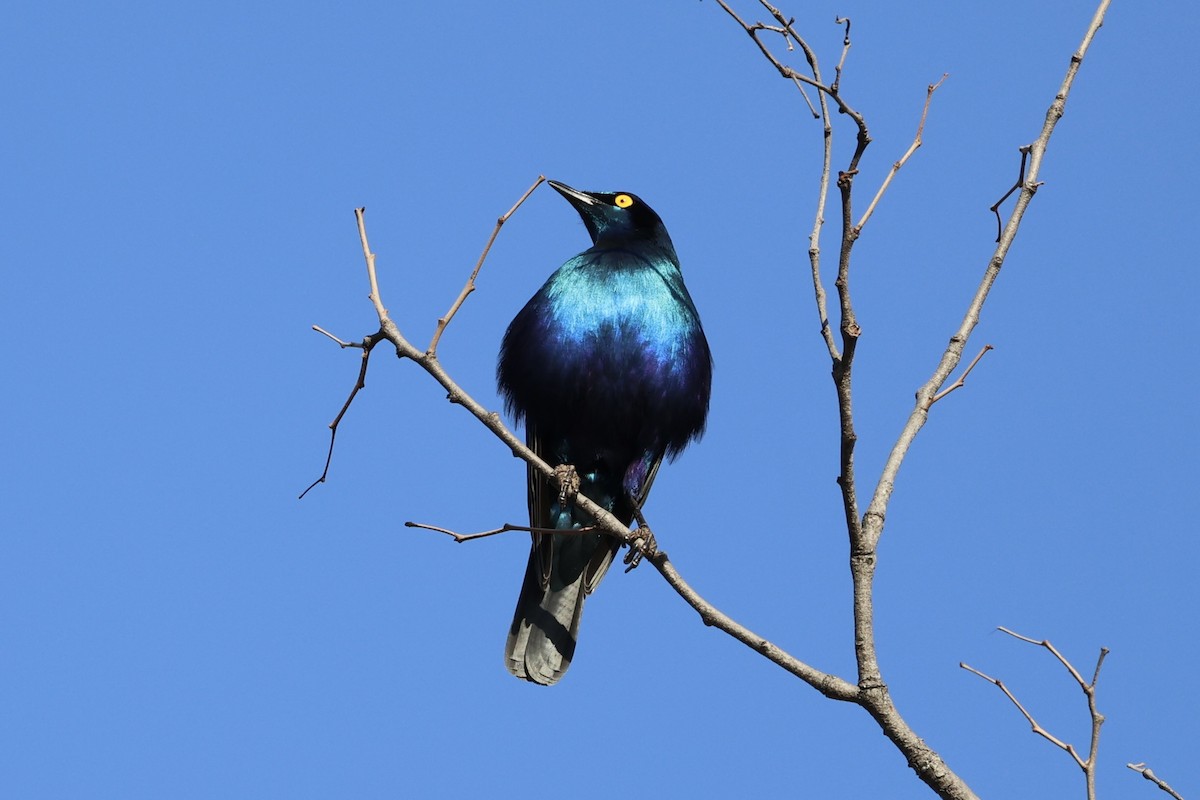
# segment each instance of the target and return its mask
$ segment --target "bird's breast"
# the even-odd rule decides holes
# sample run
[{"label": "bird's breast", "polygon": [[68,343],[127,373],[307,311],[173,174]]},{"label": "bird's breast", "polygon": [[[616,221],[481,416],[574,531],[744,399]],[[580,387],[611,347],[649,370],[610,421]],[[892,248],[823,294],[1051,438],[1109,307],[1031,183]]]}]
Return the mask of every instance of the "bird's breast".
[{"label": "bird's breast", "polygon": [[637,259],[633,267],[627,263],[634,258],[626,255],[620,268],[611,267],[612,256],[579,265],[568,264],[547,286],[546,342],[563,360],[603,379],[605,364],[611,364],[618,377],[628,382],[643,379],[669,381],[683,366],[700,330],[696,313],[673,264],[657,265],[649,259]]},{"label": "bird's breast", "polygon": [[537,423],[538,430],[578,441],[581,436],[619,446],[630,453],[677,451],[702,430],[707,412],[712,360],[694,307],[675,262],[622,251],[591,250],[565,263],[515,318],[504,340],[499,368],[500,384],[511,410]]}]

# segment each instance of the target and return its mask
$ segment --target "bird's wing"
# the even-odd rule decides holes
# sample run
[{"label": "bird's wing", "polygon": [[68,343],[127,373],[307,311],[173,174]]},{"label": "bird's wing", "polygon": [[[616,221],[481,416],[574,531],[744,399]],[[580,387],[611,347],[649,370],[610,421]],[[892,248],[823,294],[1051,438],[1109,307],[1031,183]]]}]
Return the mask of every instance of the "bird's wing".
[{"label": "bird's wing", "polygon": [[662,462],[664,457],[660,454],[652,463],[649,469],[646,477],[636,495],[632,499],[636,509],[640,511],[647,498]]},{"label": "bird's wing", "polygon": [[[527,465],[527,497],[530,525],[534,528],[555,528],[555,522],[551,517],[551,506],[557,495],[557,491],[546,477],[532,465]],[[532,532],[533,550],[539,562],[541,584],[543,589],[548,583],[553,560],[551,551],[552,537]],[[543,450],[535,425],[527,418],[526,423],[526,444],[531,450],[546,462],[546,454]]]},{"label": "bird's wing", "polygon": [[[552,510],[558,499],[558,487],[530,464],[527,470],[527,496],[530,524],[532,528],[555,529],[560,521],[553,516]],[[589,546],[583,549],[590,553],[585,570],[585,588],[589,594],[602,579],[621,544],[617,540],[604,535],[605,547]],[[556,536],[532,532],[532,559],[537,558],[542,589],[549,585],[556,558],[555,548],[563,548],[563,541],[555,542]],[[536,425],[526,419],[526,445],[548,464],[558,466],[559,455],[548,452],[538,434]],[[653,463],[644,486],[636,501],[640,509],[662,458]],[[629,504],[618,502],[616,510],[618,518],[627,525],[633,520],[633,513],[625,510]]]}]

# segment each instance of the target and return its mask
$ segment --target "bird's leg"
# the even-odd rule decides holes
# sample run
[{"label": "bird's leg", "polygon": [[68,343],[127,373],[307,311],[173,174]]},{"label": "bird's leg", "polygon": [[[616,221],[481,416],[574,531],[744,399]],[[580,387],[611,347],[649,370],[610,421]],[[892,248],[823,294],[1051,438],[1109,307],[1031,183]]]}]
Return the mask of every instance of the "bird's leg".
[{"label": "bird's leg", "polygon": [[567,509],[569,504],[573,504],[581,486],[581,480],[574,466],[569,464],[562,464],[554,467],[555,478],[559,487],[558,499],[559,509]]},{"label": "bird's leg", "polygon": [[635,506],[634,515],[638,523],[634,539],[630,544],[630,550],[622,561],[627,565],[625,572],[629,572],[640,564],[643,557],[652,556],[657,552],[656,540],[640,509]]}]

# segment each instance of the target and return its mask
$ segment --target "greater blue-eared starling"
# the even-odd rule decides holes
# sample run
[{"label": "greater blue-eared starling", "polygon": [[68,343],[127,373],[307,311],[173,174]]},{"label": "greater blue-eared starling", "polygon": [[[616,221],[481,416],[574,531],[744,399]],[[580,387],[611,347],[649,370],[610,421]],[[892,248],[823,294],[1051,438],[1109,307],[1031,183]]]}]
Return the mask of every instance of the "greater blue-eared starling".
[{"label": "greater blue-eared starling", "polygon": [[[583,192],[554,181],[548,181],[580,214],[594,245],[557,269],[512,321],[502,341],[497,372],[498,385],[510,414],[525,423],[527,445],[551,466],[572,465],[581,479],[580,491],[628,525],[643,505],[664,455],[673,458],[704,431],[709,404],[713,360],[695,307],[685,286],[675,248],[659,216],[637,196],[623,192]],[[513,675],[545,686],[557,683],[572,662],[585,597],[598,586],[621,544],[600,533],[534,534],[529,560],[506,645],[506,666]],[[567,530],[593,524],[568,498],[562,505],[555,485],[531,468],[528,473],[528,503],[531,528]]]}]

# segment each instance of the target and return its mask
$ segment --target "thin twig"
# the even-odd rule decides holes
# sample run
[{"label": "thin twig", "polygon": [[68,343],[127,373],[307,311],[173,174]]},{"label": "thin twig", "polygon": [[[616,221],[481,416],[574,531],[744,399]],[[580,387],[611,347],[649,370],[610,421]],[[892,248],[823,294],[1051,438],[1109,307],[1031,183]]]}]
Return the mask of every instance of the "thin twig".
[{"label": "thin twig", "polygon": [[533,192],[546,178],[540,174],[535,181],[507,212],[498,218],[490,236],[477,262],[464,287],[446,314],[438,319],[436,328],[427,350],[431,354],[436,352],[437,346],[443,333],[466,299],[476,288],[475,282],[490,250],[504,224],[528,198]]},{"label": "thin twig", "polygon": [[[833,97],[840,111],[846,114],[858,124],[861,130],[860,139],[865,135],[865,124],[861,114],[852,108],[827,86],[821,84],[813,78],[798,72],[783,63],[776,58],[758,36],[758,30],[765,30],[768,26],[747,24],[724,0],[717,0],[718,4],[735,20],[741,25],[743,29],[755,42],[763,54],[783,77],[793,81],[799,81]],[[790,29],[786,19],[776,8],[764,0],[759,1],[786,27]],[[799,37],[794,37],[795,41],[803,48],[807,47]]]},{"label": "thin twig", "polygon": [[[422,354],[403,337],[382,302],[376,267],[376,257],[369,244],[365,223],[365,207],[359,207],[354,212],[369,279],[371,300],[381,324],[380,331],[365,338],[362,343],[345,342],[317,325],[312,326],[314,330],[326,336],[343,348],[356,347],[364,350],[358,378],[342,408],[329,426],[331,431],[329,449],[322,474],[299,495],[300,500],[315,486],[326,481],[331,463],[338,427],[359,391],[365,387],[365,378],[371,351],[377,343],[386,339],[394,343],[399,358],[411,358],[420,362]],[[427,354],[429,360],[436,365],[436,345],[442,333],[466,298],[474,289],[474,282],[502,226],[544,180],[540,174],[535,182],[497,222],[488,241],[463,290],[447,314],[439,320]]]},{"label": "thin twig", "polygon": [[312,325],[312,330],[321,333],[335,342],[342,348],[359,348],[363,347],[362,343],[344,341],[339,338],[328,331],[317,325]]},{"label": "thin twig", "polygon": [[1076,681],[1086,696],[1092,725],[1088,758],[1083,758],[1073,745],[1062,741],[1041,727],[1002,682],[960,662],[961,667],[994,684],[1004,692],[1031,725],[1034,732],[1068,753],[1084,773],[1088,800],[1095,800],[1095,780],[1100,732],[1105,719],[1096,706],[1096,687],[1102,666],[1110,650],[1101,647],[1091,682],[1087,681],[1066,657],[1048,640],[1039,640],[1019,634],[1001,625],[998,630],[1021,641],[1041,647],[1051,653]]},{"label": "thin twig", "polygon": [[383,305],[381,301],[375,264],[375,254],[370,250],[365,225],[365,206],[355,209],[355,218],[367,266],[370,289],[369,297],[375,308],[378,316],[381,320],[389,318],[387,309]]},{"label": "thin twig", "polygon": [[[821,254],[820,237],[824,223],[824,215],[828,197],[832,162],[833,133],[828,104],[824,93],[817,92],[823,129],[823,143],[822,166],[813,226],[809,236],[809,248],[808,252],[816,306],[819,318],[821,334],[833,363],[837,363],[842,356],[834,338],[828,318],[827,297],[821,274]],[[800,43],[815,80],[821,83],[821,74],[815,54],[804,42]]]},{"label": "thin twig", "polygon": [[339,412],[329,425],[330,437],[326,460],[322,474],[300,494],[298,499],[303,499],[306,494],[318,484],[326,482],[331,463],[338,427],[360,389],[365,388],[365,380],[371,352],[376,343],[382,340],[382,335],[377,333],[367,337],[360,343],[344,342],[318,326],[314,325],[314,329],[337,342],[342,348],[355,347],[362,349],[361,365],[356,382]]},{"label": "thin twig", "polygon": [[[326,461],[321,475],[300,494],[298,499],[303,499],[309,491],[319,484],[326,482],[330,467],[338,428],[359,391],[365,387],[365,378],[372,349],[379,342],[386,338],[386,326],[394,327],[380,298],[375,262],[375,255],[369,248],[364,219],[365,207],[355,208],[355,218],[367,266],[369,282],[371,287],[369,296],[375,308],[382,325],[381,330],[364,338],[359,344],[344,341],[317,325],[312,325],[313,329],[338,343],[341,348],[357,347],[363,350],[360,368],[356,382],[339,412],[329,426],[331,432]],[[394,331],[399,337],[399,330]]]},{"label": "thin twig", "polygon": [[1070,755],[1082,769],[1086,769],[1086,763],[1078,753],[1074,746],[1059,739],[1042,727],[1001,680],[990,676],[964,662],[960,662],[959,666],[998,687],[1008,698],[1024,717],[1031,726],[1032,732],[1044,738]]},{"label": "thin twig", "polygon": [[942,77],[935,83],[927,86],[927,94],[917,130],[914,138],[910,146],[900,159],[893,164],[882,184],[853,230],[853,235],[857,238],[896,175],[909,159],[923,143],[923,132],[927,119],[932,98],[934,93],[948,77],[948,73],[944,73]]},{"label": "thin twig", "polygon": [[462,534],[447,528],[419,522],[407,521],[403,525],[410,528],[426,530],[445,534],[451,537],[458,543],[489,537],[508,532],[520,532],[546,534],[562,534],[566,535],[598,532],[596,526],[585,526],[569,529],[552,529],[515,525],[506,523],[499,527],[485,531],[467,534]]},{"label": "thin twig", "polygon": [[[832,97],[837,104],[839,111],[849,116],[858,128],[857,146],[846,171],[839,174],[839,185],[856,172],[858,162],[871,140],[863,116],[848,105],[840,96],[836,88],[823,84],[814,51],[794,29],[792,19],[787,17],[776,7],[766,0],[759,0],[780,25],[768,26],[762,23],[748,24],[723,0],[716,2],[732,17],[755,42],[760,51],[783,77],[815,87],[818,91],[822,119],[824,123],[824,141],[825,155],[816,218],[810,240],[809,253],[813,271],[814,287],[823,337],[832,359],[839,363],[843,356],[836,344],[828,321],[825,292],[820,278],[819,257],[819,232],[824,220],[824,210],[831,170],[832,132],[826,100],[826,96]],[[800,47],[812,72],[812,78],[801,74],[779,61],[757,34],[759,30],[779,31],[780,27]],[[849,47],[849,20],[843,19],[846,25],[842,58],[843,63]],[[849,328],[843,315],[843,335],[849,330],[856,335],[857,327],[851,318]]]},{"label": "thin twig", "polygon": [[[794,19],[785,18],[782,12],[766,0],[759,1],[785,29],[800,46],[810,67],[814,73],[814,79],[806,82],[816,87],[822,95],[827,93],[837,104],[840,112],[851,118],[857,128],[857,141],[856,148],[847,168],[848,173],[856,172],[859,161],[871,140],[863,115],[851,107],[841,98],[839,88],[834,86],[824,87],[816,67],[816,57],[814,52],[795,30],[793,26]],[[842,59],[838,67],[838,77],[840,81],[840,73],[850,46],[849,35],[849,20],[846,18],[846,30],[843,45]],[[768,53],[768,57],[778,66],[778,62]]]},{"label": "thin twig", "polygon": [[963,387],[967,378],[986,353],[995,348],[990,344],[985,344],[979,353],[972,361],[955,382],[941,391],[930,399],[930,405],[938,401],[947,395],[956,390]]},{"label": "thin twig", "polygon": [[[998,626],[997,630],[1025,642],[1047,649],[1070,673],[1079,685],[1086,691],[1089,685],[1082,676],[1064,656],[1047,640],[1038,640],[1019,634],[1004,626]],[[1092,686],[1098,678],[1100,668],[1109,651],[1105,648],[1102,648],[1093,679]]]},{"label": "thin twig", "polygon": [[813,105],[804,87],[803,83],[793,78],[794,82],[801,94],[808,108],[814,119],[820,119],[821,115]]},{"label": "thin twig", "polygon": [[1019,168],[1019,174],[1016,181],[1005,193],[998,201],[991,206],[989,210],[995,215],[998,228],[996,242],[999,242],[1003,233],[1003,224],[1002,219],[999,213],[999,209],[1003,202],[1023,185],[1025,181],[1025,172],[1028,156],[1032,145],[1023,145],[1019,150],[1021,157]]},{"label": "thin twig", "polygon": [[834,94],[838,92],[845,62],[851,47],[851,40],[850,36],[851,20],[849,17],[835,17],[835,24],[844,25],[843,47],[839,61],[835,68],[835,79],[831,85],[831,89]]},{"label": "thin twig", "polygon": [[1152,782],[1156,785],[1163,791],[1167,793],[1177,800],[1183,800],[1185,799],[1164,781],[1156,776],[1154,772],[1147,766],[1145,762],[1138,763],[1127,763],[1127,767],[1132,770],[1141,774],[1147,780]]},{"label": "thin twig", "polygon": [[[765,30],[780,33],[789,52],[794,51],[791,26],[794,21],[794,17],[781,26],[772,26],[759,22],[751,26],[751,30]],[[803,82],[793,75],[792,80],[802,96],[809,111],[815,119],[819,119],[820,115],[808,95]],[[816,78],[819,84],[820,79]]]},{"label": "thin twig", "polygon": [[445,534],[453,538],[456,544],[479,539],[517,530],[528,530],[528,528],[520,528],[506,523],[498,528],[470,534],[462,534],[443,527],[429,524],[405,521],[405,527],[421,529]]}]

